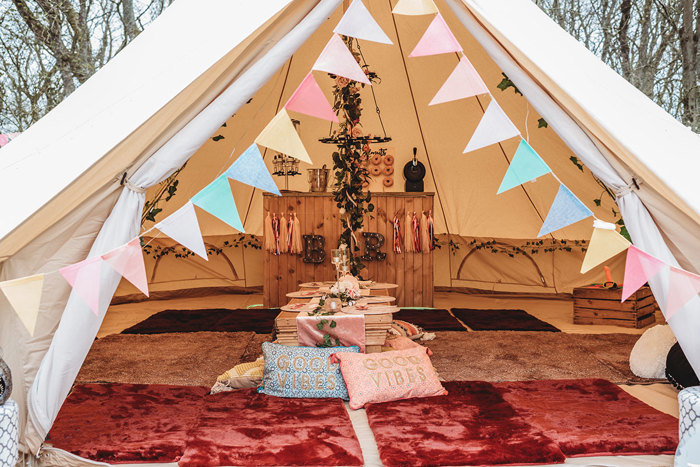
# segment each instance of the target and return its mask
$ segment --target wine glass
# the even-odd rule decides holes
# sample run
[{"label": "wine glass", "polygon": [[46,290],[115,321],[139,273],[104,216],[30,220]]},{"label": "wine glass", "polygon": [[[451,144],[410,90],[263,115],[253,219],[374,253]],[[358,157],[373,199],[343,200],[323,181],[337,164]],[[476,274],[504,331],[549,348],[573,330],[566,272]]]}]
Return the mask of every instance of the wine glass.
[{"label": "wine glass", "polygon": [[331,261],[334,265],[336,269],[336,283],[339,278],[339,267],[342,261],[342,254],[340,249],[331,249]]}]

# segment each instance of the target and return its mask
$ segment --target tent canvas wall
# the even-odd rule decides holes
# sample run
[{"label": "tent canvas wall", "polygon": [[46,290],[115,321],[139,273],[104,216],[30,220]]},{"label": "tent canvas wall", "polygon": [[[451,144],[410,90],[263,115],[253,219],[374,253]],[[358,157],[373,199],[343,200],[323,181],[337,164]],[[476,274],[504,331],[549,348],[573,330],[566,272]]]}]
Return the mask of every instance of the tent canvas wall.
[{"label": "tent canvas wall", "polygon": [[[0,231],[0,281],[55,269],[121,245],[138,234],[145,191],[168,176],[201,148],[183,173],[183,201],[212,179],[197,178],[198,173],[215,176],[228,159],[237,157],[301,80],[329,37],[339,14],[340,0],[298,0],[290,3],[268,0],[244,12],[237,2],[178,0],[128,47],[71,96],[0,152],[0,197],[13,203],[3,203]],[[589,174],[587,180],[568,159],[573,153],[618,196],[617,200],[635,245],[665,261],[695,271],[700,270],[700,189],[692,178],[699,168],[699,138],[612,71],[526,0],[447,0],[438,7],[491,90],[505,72],[526,98],[493,90],[495,97],[555,172],[587,204],[599,194]],[[490,238],[526,239],[535,236],[558,185],[546,177],[497,198],[495,190],[514,148],[494,148],[463,156],[461,151],[481,115],[476,101],[443,104],[447,110],[434,112],[425,105],[457,62],[454,56],[435,57],[429,69],[417,59],[403,60],[397,49],[400,37],[403,55],[408,54],[427,24],[427,19],[391,17],[391,2],[366,1],[370,11],[397,46],[363,44],[363,52],[385,82],[376,89],[388,132],[394,139],[398,168],[407,160],[410,148],[417,146],[432,168],[425,189],[439,194],[443,210],[435,215],[439,232]],[[56,274],[47,278],[35,337],[28,335],[4,298],[0,298],[0,343],[17,380],[15,397],[24,409],[22,446],[36,453],[75,378],[119,282],[118,275],[104,269],[101,278],[101,314],[97,319]],[[700,370],[700,342],[694,336],[700,324],[700,299],[695,298],[669,322],[694,367]],[[244,225],[249,232],[260,233],[260,197],[242,184],[234,192],[241,211],[251,206]],[[324,126],[310,118],[302,122],[302,136],[312,155],[329,153],[315,141]],[[558,238],[588,238],[591,224],[582,222],[555,233]],[[665,281],[658,277],[650,283],[659,302],[665,302]],[[204,219],[206,235],[228,234],[220,225]],[[208,139],[218,131],[226,131],[225,140],[236,145],[217,145]],[[535,114],[544,117],[551,129],[537,129]],[[367,127],[376,127],[367,108]],[[454,113],[447,125],[441,118]]]}]

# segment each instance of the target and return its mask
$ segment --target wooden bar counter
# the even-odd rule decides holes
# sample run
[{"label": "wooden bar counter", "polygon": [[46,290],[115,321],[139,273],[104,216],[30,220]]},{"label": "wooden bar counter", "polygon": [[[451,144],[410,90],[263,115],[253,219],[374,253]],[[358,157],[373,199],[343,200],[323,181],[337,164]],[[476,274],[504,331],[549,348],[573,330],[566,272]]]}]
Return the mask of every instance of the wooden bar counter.
[{"label": "wooden bar counter", "polygon": [[[342,230],[338,210],[330,192],[316,193],[284,193],[281,197],[265,193],[263,197],[264,217],[269,213],[289,215],[295,213],[300,221],[302,235],[318,235],[324,238],[325,260],[318,264],[304,262],[304,255],[281,254],[275,255],[268,251],[264,252],[264,272],[263,299],[265,307],[277,307],[287,303],[286,293],[299,289],[299,283],[335,280],[335,268],[330,262],[330,250],[336,248]],[[399,284],[391,293],[395,293],[397,306],[433,306],[433,256],[430,250],[417,253],[394,253],[392,246],[393,240],[393,220],[395,215],[399,216],[403,236],[405,212],[415,212],[420,216],[421,212],[433,210],[433,193],[407,193],[401,192],[373,193],[371,202],[375,207],[373,214],[365,216],[364,231],[382,234],[385,241],[380,250],[386,254],[386,259],[363,261],[366,267],[362,272],[363,279]],[[364,240],[358,232],[360,255],[365,253]]]}]

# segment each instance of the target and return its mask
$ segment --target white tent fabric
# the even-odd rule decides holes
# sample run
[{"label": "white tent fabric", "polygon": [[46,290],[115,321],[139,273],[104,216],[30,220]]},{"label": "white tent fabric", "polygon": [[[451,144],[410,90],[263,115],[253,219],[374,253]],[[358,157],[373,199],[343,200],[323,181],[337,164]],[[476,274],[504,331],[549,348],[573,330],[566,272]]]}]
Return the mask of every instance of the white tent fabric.
[{"label": "white tent fabric", "polygon": [[[129,47],[47,116],[3,150],[0,160],[0,197],[19,201],[4,209],[0,235],[1,280],[57,269],[127,242],[138,233],[145,188],[155,185],[179,167],[282,66],[340,4],[340,0],[299,0],[282,9],[284,0],[266,0],[248,11],[240,11],[240,2],[216,0],[205,6],[195,0],[178,0]],[[456,16],[558,134],[600,179],[619,193],[618,203],[636,245],[661,259],[696,271],[700,270],[700,188],[691,180],[700,167],[700,140],[609,69],[551,21],[530,0],[446,0]],[[58,280],[48,283],[35,339],[28,337],[2,297],[0,303],[0,344],[7,349],[9,363],[21,382],[19,400],[29,394],[23,408],[30,414],[22,442],[26,450],[36,453],[51,426],[92,343],[119,277],[107,267],[103,268],[100,320]],[[700,327],[700,299],[696,299],[669,321],[694,368],[700,371],[700,343],[691,334]],[[651,284],[659,303],[665,303],[664,281],[656,278]],[[126,171],[132,175],[122,190],[113,177]],[[628,187],[633,178],[644,181],[639,189]],[[182,35],[182,23],[198,29]],[[27,184],[18,189],[15,179]]]}]

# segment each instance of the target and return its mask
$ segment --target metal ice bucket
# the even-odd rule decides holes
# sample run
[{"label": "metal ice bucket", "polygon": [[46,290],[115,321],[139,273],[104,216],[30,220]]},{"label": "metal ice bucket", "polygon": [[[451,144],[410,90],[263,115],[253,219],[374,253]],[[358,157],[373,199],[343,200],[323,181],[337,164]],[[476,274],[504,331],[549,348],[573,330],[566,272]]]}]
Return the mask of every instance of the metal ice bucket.
[{"label": "metal ice bucket", "polygon": [[310,187],[310,192],[325,192],[327,187],[328,177],[330,169],[326,168],[324,164],[324,167],[322,168],[307,169]]}]

